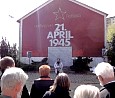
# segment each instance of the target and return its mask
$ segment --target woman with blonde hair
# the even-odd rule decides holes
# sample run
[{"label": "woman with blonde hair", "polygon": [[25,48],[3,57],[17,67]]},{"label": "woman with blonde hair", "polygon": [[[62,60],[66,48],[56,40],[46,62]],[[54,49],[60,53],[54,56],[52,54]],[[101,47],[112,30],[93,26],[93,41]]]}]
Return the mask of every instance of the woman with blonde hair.
[{"label": "woman with blonde hair", "polygon": [[41,76],[37,79],[35,79],[33,84],[32,85],[31,92],[30,93],[30,97],[33,98],[42,98],[42,96],[43,96],[45,92],[49,90],[51,85],[53,84],[54,80],[51,79],[49,75],[50,75],[50,73],[51,69],[49,65],[41,65],[39,68],[38,72],[40,75]]},{"label": "woman with blonde hair", "polygon": [[44,94],[43,98],[71,98],[69,94],[70,82],[70,80],[67,74],[65,73],[59,73],[56,78],[55,77],[54,83],[51,87],[49,91],[48,91]]}]

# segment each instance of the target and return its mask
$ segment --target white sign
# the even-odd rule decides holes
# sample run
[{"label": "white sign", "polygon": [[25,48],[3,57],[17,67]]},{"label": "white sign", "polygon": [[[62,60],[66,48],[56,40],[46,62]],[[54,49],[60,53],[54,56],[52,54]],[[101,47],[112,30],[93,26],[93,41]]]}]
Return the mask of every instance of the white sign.
[{"label": "white sign", "polygon": [[71,31],[68,30],[64,28],[64,24],[55,24],[56,28],[54,31],[55,32],[49,31],[49,32],[47,36],[47,39],[49,39],[50,45],[51,46],[70,46],[71,44],[70,39],[74,37],[71,35]]}]

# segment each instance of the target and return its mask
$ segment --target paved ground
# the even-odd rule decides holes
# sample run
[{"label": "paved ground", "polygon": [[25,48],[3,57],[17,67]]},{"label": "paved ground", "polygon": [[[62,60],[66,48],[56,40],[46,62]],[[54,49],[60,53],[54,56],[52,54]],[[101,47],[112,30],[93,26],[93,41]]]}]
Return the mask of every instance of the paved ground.
[{"label": "paved ground", "polygon": [[[100,88],[99,82],[98,81],[95,75],[91,73],[87,72],[89,73],[79,73],[69,72],[65,72],[69,75],[71,82],[70,91],[71,89],[70,94],[72,97],[74,92],[74,91],[77,86],[81,84],[91,84],[96,86]],[[31,86],[33,82],[33,80],[39,77],[39,74],[35,72],[27,72],[27,73],[29,76],[29,78],[27,82],[27,87],[29,91],[31,90]],[[55,73],[53,72],[52,71],[50,75],[52,79],[55,79]]]}]

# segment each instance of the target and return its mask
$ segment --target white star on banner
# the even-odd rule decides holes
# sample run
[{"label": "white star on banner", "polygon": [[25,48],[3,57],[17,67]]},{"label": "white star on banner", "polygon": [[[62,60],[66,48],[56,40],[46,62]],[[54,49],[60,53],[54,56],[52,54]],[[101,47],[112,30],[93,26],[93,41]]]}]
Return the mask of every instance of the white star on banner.
[{"label": "white star on banner", "polygon": [[57,12],[53,12],[56,16],[55,20],[62,19],[64,20],[64,14],[67,12],[63,12],[60,7]]}]

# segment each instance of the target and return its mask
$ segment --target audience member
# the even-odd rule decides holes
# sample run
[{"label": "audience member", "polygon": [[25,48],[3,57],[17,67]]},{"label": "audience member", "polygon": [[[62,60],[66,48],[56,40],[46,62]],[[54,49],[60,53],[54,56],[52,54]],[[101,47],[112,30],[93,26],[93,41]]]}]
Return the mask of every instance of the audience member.
[{"label": "audience member", "polygon": [[38,71],[40,75],[41,76],[37,79],[35,79],[33,84],[32,85],[31,92],[30,93],[30,97],[33,98],[42,98],[42,96],[43,96],[45,92],[49,90],[51,85],[53,85],[54,80],[51,79],[49,75],[50,75],[50,70],[51,70],[50,66],[46,65],[42,65],[39,67],[39,71]]},{"label": "audience member", "polygon": [[21,96],[22,89],[25,84],[27,79],[28,79],[28,75],[20,68],[12,67],[7,69],[6,69],[1,78],[1,88],[2,94],[1,92],[0,98],[20,98]]},{"label": "audience member", "polygon": [[7,57],[3,57],[0,61],[0,66],[2,74],[4,73],[5,69],[11,67],[15,67],[15,63],[12,57],[6,56]]},{"label": "audience member", "polygon": [[70,80],[67,74],[65,73],[59,73],[56,77],[54,81],[54,83],[51,87],[49,91],[46,92],[43,96],[43,98],[71,98],[69,94]]},{"label": "audience member", "polygon": [[98,77],[98,79],[100,83],[100,84],[102,87],[100,90],[100,94],[101,98],[115,98],[115,81],[114,74],[113,65],[112,67],[109,63],[103,62],[102,62],[98,64],[95,69],[95,73]]},{"label": "audience member", "polygon": [[100,98],[99,91],[100,90],[96,87],[91,85],[81,85],[79,86],[75,89],[74,96],[73,98]]},{"label": "audience member", "polygon": [[63,71],[63,64],[60,59],[61,58],[57,58],[57,60],[54,64],[55,72],[57,76],[58,74],[58,73]]},{"label": "audience member", "polygon": [[[15,63],[12,57],[7,56],[2,58],[0,61],[1,72],[2,72],[2,75],[6,69],[11,67],[15,67]],[[22,95],[21,98],[30,98],[26,85],[23,87]],[[0,90],[1,90],[1,89]],[[1,91],[0,91],[1,92]]]}]

